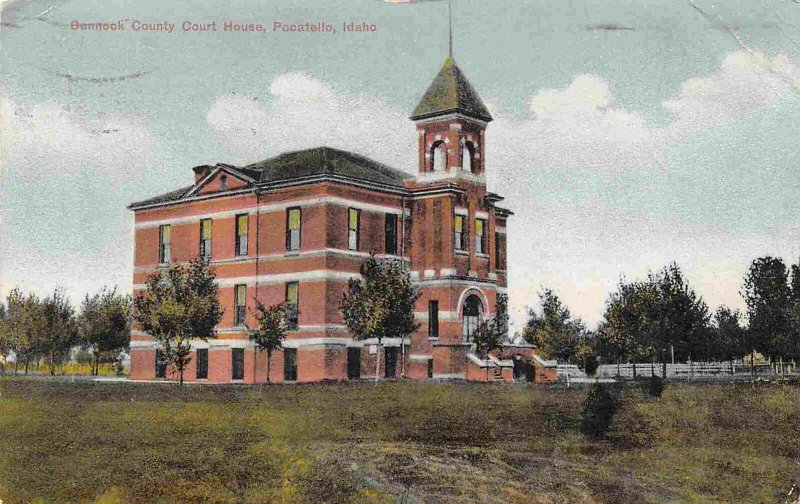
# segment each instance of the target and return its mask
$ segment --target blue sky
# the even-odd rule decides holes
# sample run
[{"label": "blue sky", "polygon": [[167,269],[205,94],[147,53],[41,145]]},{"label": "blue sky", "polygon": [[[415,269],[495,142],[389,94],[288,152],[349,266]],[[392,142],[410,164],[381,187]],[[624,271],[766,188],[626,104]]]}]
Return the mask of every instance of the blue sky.
[{"label": "blue sky", "polygon": [[[490,189],[507,197],[505,204],[517,213],[509,225],[511,307],[517,324],[543,285],[556,289],[574,312],[592,325],[601,317],[606,296],[621,277],[636,278],[675,260],[712,308],[720,304],[742,307],[739,287],[751,259],[769,253],[796,262],[800,256],[800,9],[797,1],[570,1],[551,3],[516,0],[502,3],[455,0],[453,7],[455,58],[496,117],[487,130],[487,175]],[[355,151],[413,173],[416,169],[414,127],[407,117],[447,55],[447,12],[445,2],[391,4],[378,0],[201,3],[119,2],[4,0],[0,33],[0,296],[16,285],[43,294],[60,284],[76,299],[107,284],[130,290],[132,265],[132,215],[124,208],[129,202],[185,185],[192,180],[191,167],[201,163],[257,161],[287,150],[326,144]],[[264,24],[266,33],[182,32],[182,22],[228,21]],[[273,33],[274,23],[328,22],[337,33]],[[70,24],[121,21],[127,25],[123,32],[72,31]],[[175,23],[174,33],[132,31],[132,21]],[[342,22],[374,23],[374,33],[342,33]]]}]

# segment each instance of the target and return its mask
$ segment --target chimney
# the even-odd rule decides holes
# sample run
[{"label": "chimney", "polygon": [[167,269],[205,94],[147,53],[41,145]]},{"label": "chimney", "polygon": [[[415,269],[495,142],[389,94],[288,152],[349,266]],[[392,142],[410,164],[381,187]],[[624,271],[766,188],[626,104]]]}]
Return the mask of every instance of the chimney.
[{"label": "chimney", "polygon": [[199,181],[209,174],[213,167],[208,165],[201,165],[193,168],[195,175],[195,184],[199,183]]}]

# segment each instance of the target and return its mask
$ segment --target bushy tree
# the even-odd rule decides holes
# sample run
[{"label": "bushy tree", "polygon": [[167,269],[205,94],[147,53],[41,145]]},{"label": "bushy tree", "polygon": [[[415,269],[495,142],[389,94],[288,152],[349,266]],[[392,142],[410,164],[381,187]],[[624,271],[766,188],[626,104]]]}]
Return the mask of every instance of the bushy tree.
[{"label": "bushy tree", "polygon": [[601,439],[606,436],[611,426],[615,414],[619,408],[621,392],[618,386],[614,384],[595,383],[590,386],[584,405],[584,409],[581,417],[580,429],[583,434],[596,439]]},{"label": "bushy tree", "polygon": [[379,260],[370,255],[360,266],[361,279],[350,279],[347,292],[343,294],[340,306],[344,321],[354,338],[361,340],[376,338],[378,346],[376,361],[376,382],[380,373],[380,360],[382,341],[386,338],[400,338],[401,342],[419,327],[414,320],[413,307],[419,296],[419,292],[400,262],[396,260]]},{"label": "bushy tree", "polygon": [[577,353],[576,360],[580,368],[589,375],[594,375],[599,365],[598,358],[598,342],[599,338],[597,333],[591,332],[586,332],[580,340]]},{"label": "bushy tree", "polygon": [[8,295],[6,299],[6,317],[0,324],[0,338],[9,353],[13,352],[16,356],[15,365],[15,375],[18,370],[20,361],[25,361],[25,373],[27,374],[30,362],[38,360],[41,355],[46,335],[46,321],[42,303],[36,295],[26,295],[20,290],[15,288]]},{"label": "bushy tree", "polygon": [[131,297],[126,295],[118,294],[116,288],[110,290],[104,287],[100,292],[92,296],[86,295],[82,302],[78,323],[79,336],[83,347],[92,351],[92,374],[97,375],[99,371],[99,364],[101,360],[114,361],[118,358],[120,352],[129,348],[131,328]]},{"label": "bushy tree", "polygon": [[600,328],[602,346],[615,352],[619,356],[627,354],[635,358],[649,352],[660,354],[663,366],[662,373],[666,376],[667,351],[673,349],[679,360],[701,357],[708,353],[710,333],[710,313],[704,300],[688,285],[678,265],[673,263],[656,273],[649,273],[646,280],[628,283],[621,281],[618,292],[611,294]]},{"label": "bushy tree", "polygon": [[[486,318],[479,322],[473,334],[473,343],[475,347],[475,352],[487,359],[492,351],[500,348],[503,341],[507,336],[508,328],[507,297],[505,294],[499,294],[497,300],[494,317]],[[486,370],[488,379],[488,368],[487,366]]]},{"label": "bushy tree", "polygon": [[268,307],[256,299],[256,309],[253,313],[258,324],[257,327],[249,330],[250,338],[261,351],[266,352],[267,356],[267,383],[270,382],[271,357],[273,352],[281,348],[286,335],[286,305],[283,303],[278,303]]},{"label": "bushy tree", "polygon": [[222,318],[223,312],[218,299],[218,288],[213,269],[203,259],[194,259],[188,265],[174,264],[149,276],[146,283],[147,288],[136,296],[134,303],[134,319],[142,330],[153,337],[162,347],[167,364],[172,366],[178,372],[181,386],[183,383],[183,374],[191,359],[191,340],[196,339],[206,340],[215,336],[215,327]]},{"label": "bushy tree", "polygon": [[63,290],[57,288],[52,294],[43,300],[42,309],[45,323],[43,333],[39,339],[39,351],[48,359],[51,375],[55,375],[55,366],[67,358],[71,350],[78,342],[78,330],[74,310]]},{"label": "bushy tree", "polygon": [[545,289],[539,293],[541,313],[528,307],[528,321],[523,329],[522,334],[525,340],[535,346],[546,356],[562,362],[571,362],[576,360],[579,351],[580,343],[586,331],[585,324],[579,319],[573,319],[569,310],[552,289]]},{"label": "bushy tree", "polygon": [[[794,342],[792,327],[792,306],[793,290],[789,283],[788,271],[782,259],[768,256],[754,259],[745,277],[742,292],[746,303],[749,322],[749,338],[751,348],[771,357],[786,356],[796,357],[798,343]],[[792,278],[793,283],[797,280]]]},{"label": "bushy tree", "polygon": [[[713,348],[712,357],[719,360],[730,360],[732,365],[733,359],[748,353],[746,334],[746,330],[741,326],[741,315],[739,310],[734,310],[724,306],[719,306],[715,313],[712,327],[713,339]],[[731,371],[733,374],[733,367]]]}]

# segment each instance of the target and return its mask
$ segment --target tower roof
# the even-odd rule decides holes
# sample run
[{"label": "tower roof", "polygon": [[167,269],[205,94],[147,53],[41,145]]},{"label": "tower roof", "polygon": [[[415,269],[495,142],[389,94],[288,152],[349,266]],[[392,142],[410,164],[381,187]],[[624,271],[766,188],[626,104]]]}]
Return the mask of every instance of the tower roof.
[{"label": "tower roof", "polygon": [[475,90],[452,58],[447,58],[438,74],[428,88],[411,115],[412,120],[422,119],[450,113],[459,113],[488,122],[492,120],[491,115]]}]

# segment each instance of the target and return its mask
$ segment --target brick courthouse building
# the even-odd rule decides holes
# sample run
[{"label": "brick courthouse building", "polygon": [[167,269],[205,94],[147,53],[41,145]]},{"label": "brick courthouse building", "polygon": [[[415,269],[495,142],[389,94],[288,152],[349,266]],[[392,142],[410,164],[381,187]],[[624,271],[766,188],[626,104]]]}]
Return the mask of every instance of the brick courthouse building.
[{"label": "brick courthouse building", "polygon": [[[129,206],[135,213],[134,292],[143,288],[147,276],[171,261],[187,261],[199,255],[208,259],[216,271],[224,314],[215,338],[193,343],[193,357],[185,379],[213,382],[262,382],[266,380],[266,354],[255,350],[244,325],[255,326],[252,310],[255,297],[268,305],[285,300],[293,309],[283,350],[272,355],[271,380],[306,382],[374,377],[375,358],[381,358],[384,377],[480,379],[489,366],[499,378],[510,379],[509,361],[481,360],[470,352],[471,336],[480,318],[493,315],[498,294],[506,288],[506,220],[512,212],[496,205],[503,198],[486,190],[485,130],[492,117],[454,60],[448,58],[412,114],[418,133],[418,174],[411,175],[354,153],[323,147],[287,153],[243,167],[222,164],[194,167],[194,184]],[[374,341],[354,341],[344,326],[339,304],[349,279],[358,275],[360,264],[370,254],[404,260],[421,293],[414,312],[420,329],[404,341],[388,339],[380,355]],[[152,379],[166,374],[154,342],[147,334],[134,330],[131,345],[131,379]]]}]

